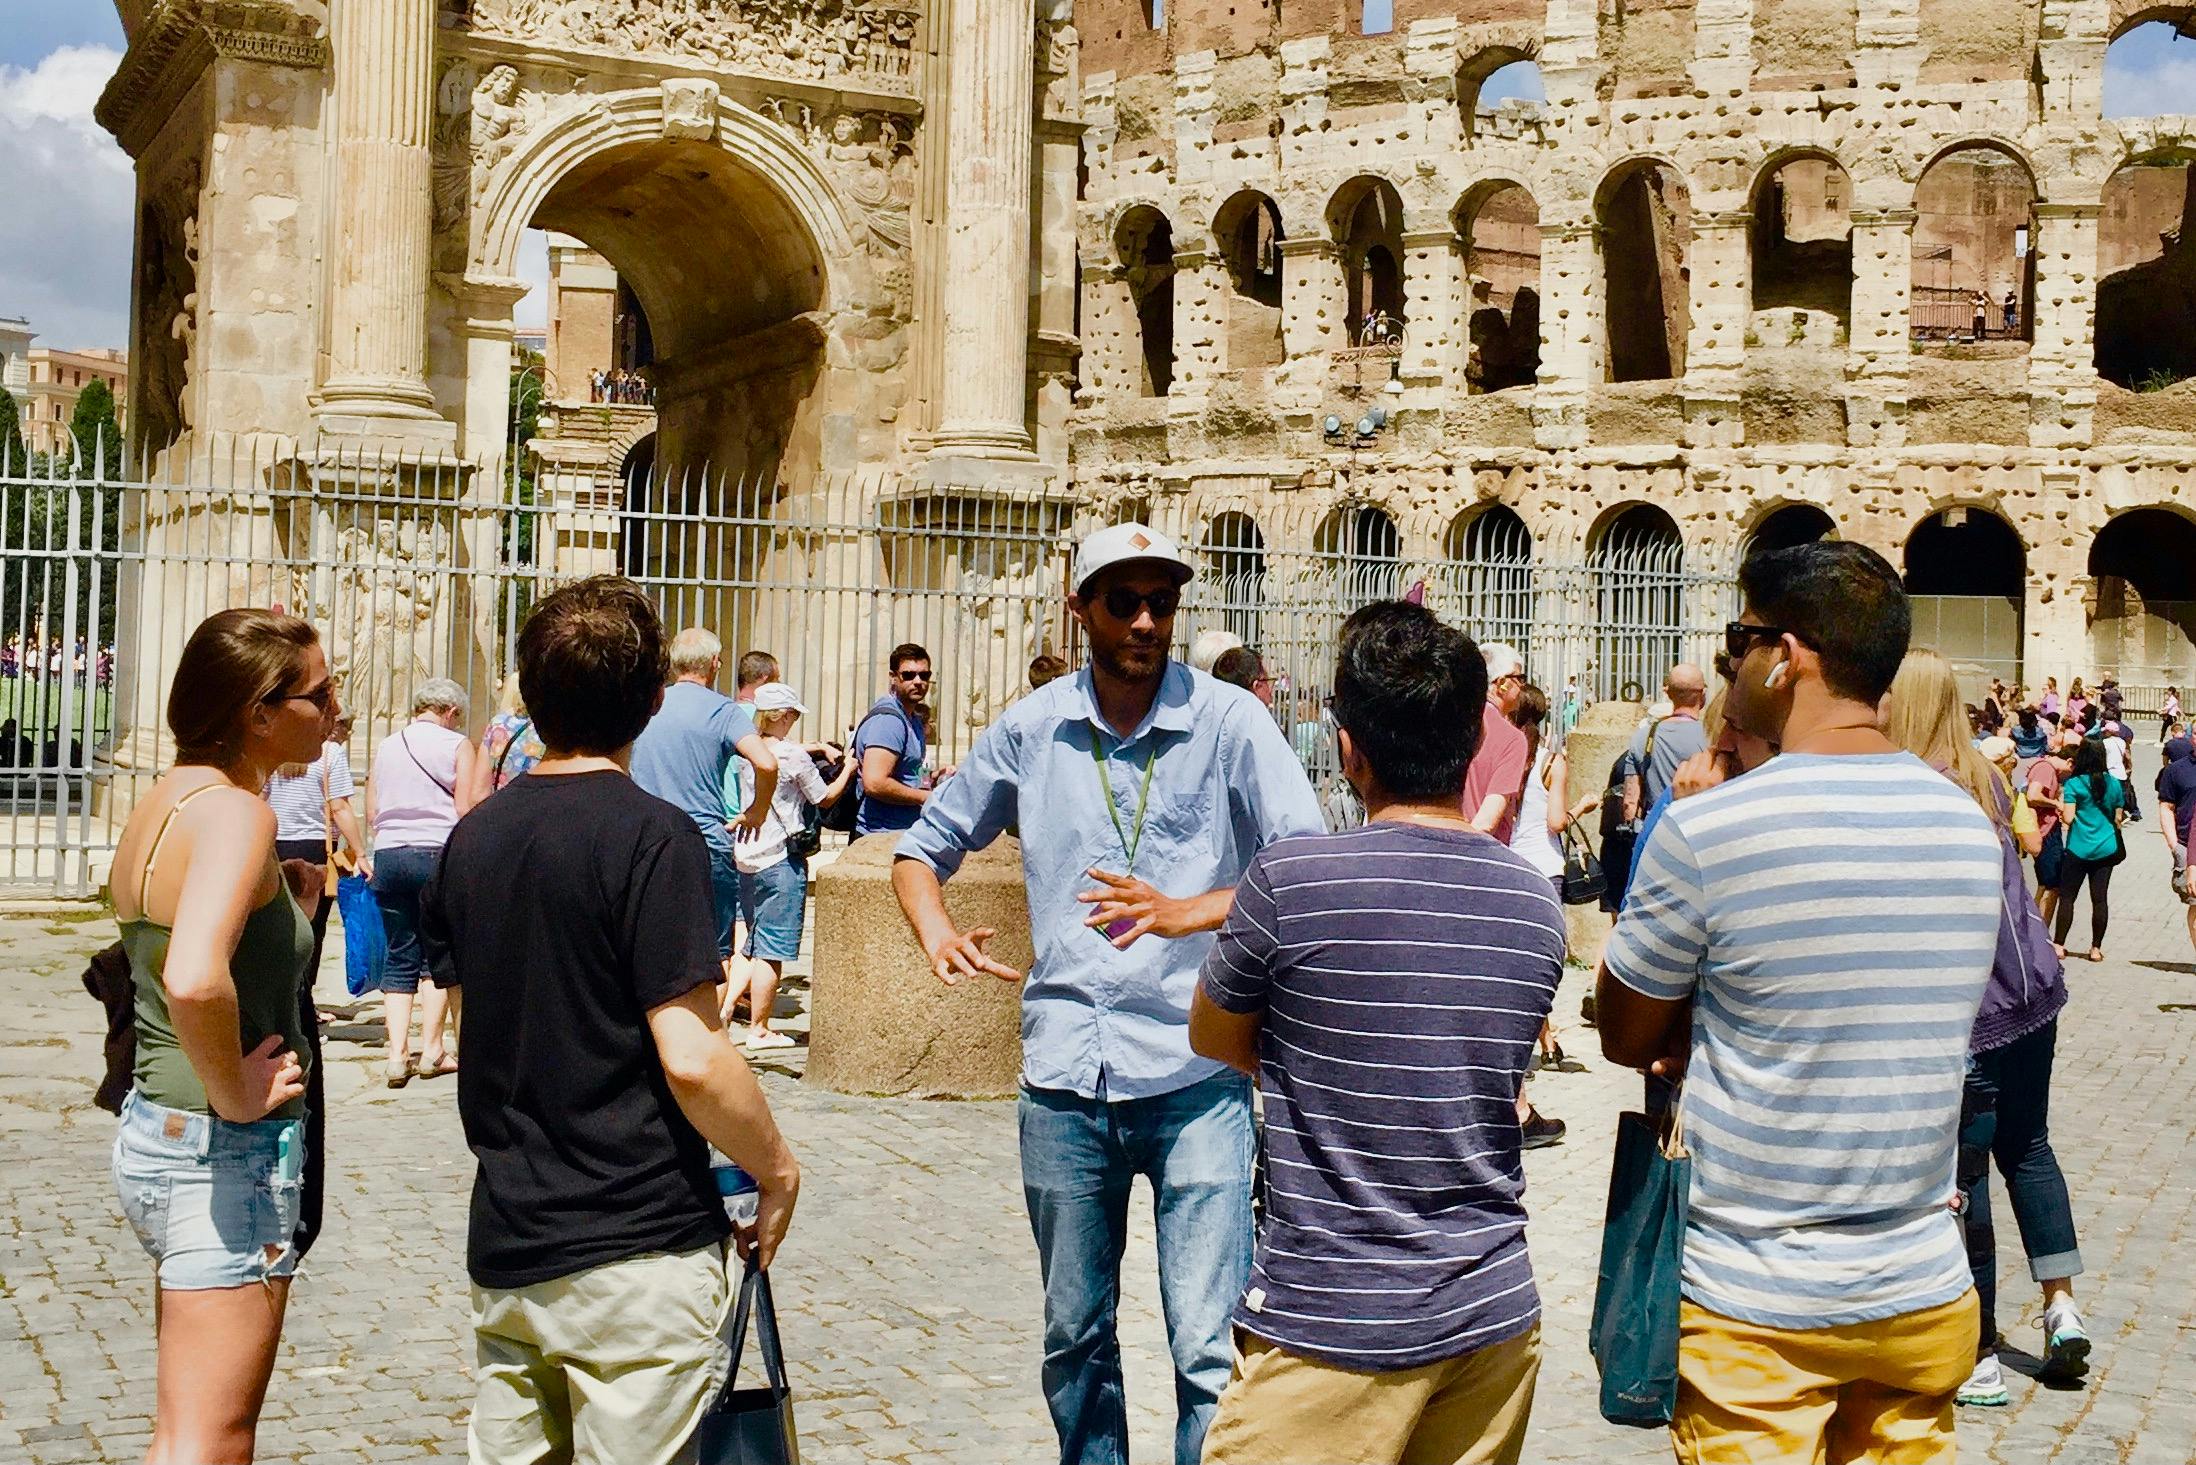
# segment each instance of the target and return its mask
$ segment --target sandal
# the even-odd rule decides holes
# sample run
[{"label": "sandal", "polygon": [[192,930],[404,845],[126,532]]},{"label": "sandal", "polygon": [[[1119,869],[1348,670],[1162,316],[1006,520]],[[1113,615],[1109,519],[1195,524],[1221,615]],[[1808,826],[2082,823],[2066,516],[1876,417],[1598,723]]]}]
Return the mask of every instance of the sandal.
[{"label": "sandal", "polygon": [[2102,947],[2094,947],[2089,951],[2087,959],[2096,963],[2101,963],[2105,958]]},{"label": "sandal", "polygon": [[418,1076],[423,1079],[431,1079],[457,1073],[459,1064],[446,1054],[438,1057],[433,1063],[429,1063],[423,1055],[417,1070]]},{"label": "sandal", "polygon": [[413,1075],[409,1065],[397,1063],[385,1064],[385,1081],[388,1088],[394,1090],[403,1088],[409,1083]]}]

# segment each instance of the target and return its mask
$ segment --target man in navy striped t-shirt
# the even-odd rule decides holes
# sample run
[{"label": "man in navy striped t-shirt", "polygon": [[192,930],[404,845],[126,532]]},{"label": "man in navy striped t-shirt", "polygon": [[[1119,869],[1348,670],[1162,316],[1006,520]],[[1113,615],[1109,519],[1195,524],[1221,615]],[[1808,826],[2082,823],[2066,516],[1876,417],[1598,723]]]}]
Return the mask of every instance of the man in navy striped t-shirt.
[{"label": "man in navy striped t-shirt", "polygon": [[1671,1433],[1683,1463],[1846,1459],[1932,1461],[1952,1458],[1955,1394],[1972,1369],[1980,1323],[1960,1227],[1954,1215],[1956,1135],[1969,1035],[1995,953],[2000,908],[1998,840],[1972,798],[1877,730],[1877,709],[1908,647],[1910,608],[1895,571],[1875,552],[1851,543],[1819,543],[1754,555],[1740,570],[1745,611],[1726,631],[1733,672],[1726,716],[1783,750],[1746,776],[1671,805],[1645,845],[1597,987],[1604,1052],[1617,1062],[1685,1074],[1682,1115],[1694,1170],[1681,1276],[1679,1395]]},{"label": "man in navy striped t-shirt", "polygon": [[1466,771],[1480,742],[1487,667],[1470,639],[1421,607],[1396,600],[1361,608],[1344,626],[1333,701],[1342,771],[1369,811],[1363,828],[1280,840],[1253,859],[1201,978],[1189,1021],[1192,1047],[1260,1079],[1268,1134],[1268,1205],[1248,1288],[1234,1314],[1238,1335],[1234,1372],[1207,1440],[1204,1462],[1385,1460],[1514,1462],[1520,1458],[1538,1370],[1539,1304],[1524,1236],[1523,1177],[1516,1099],[1561,971],[1565,945],[1562,909],[1546,877],[1459,812]]}]

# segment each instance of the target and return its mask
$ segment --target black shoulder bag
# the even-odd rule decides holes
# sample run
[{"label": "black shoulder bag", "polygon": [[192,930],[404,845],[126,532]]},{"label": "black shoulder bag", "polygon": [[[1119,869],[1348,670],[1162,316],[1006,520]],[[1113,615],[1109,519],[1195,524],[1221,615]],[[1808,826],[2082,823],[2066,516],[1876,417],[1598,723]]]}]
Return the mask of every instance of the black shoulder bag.
[{"label": "black shoulder bag", "polygon": [[[789,1382],[767,1273],[749,1262],[732,1320],[729,1361],[724,1388],[706,1410],[694,1436],[697,1465],[798,1465],[799,1456]],[[767,1382],[763,1387],[742,1389],[737,1383],[750,1317],[754,1317]]]},{"label": "black shoulder bag", "polygon": [[1565,905],[1584,905],[1598,902],[1607,889],[1606,875],[1588,837],[1575,818],[1566,820],[1562,833],[1562,843],[1565,862],[1561,883],[1561,899]]}]

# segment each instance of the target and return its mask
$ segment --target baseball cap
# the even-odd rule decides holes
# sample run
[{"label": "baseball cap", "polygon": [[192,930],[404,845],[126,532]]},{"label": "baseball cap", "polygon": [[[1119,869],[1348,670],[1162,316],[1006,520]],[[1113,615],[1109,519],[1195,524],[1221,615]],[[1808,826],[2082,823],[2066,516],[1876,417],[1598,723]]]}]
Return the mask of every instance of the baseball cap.
[{"label": "baseball cap", "polygon": [[808,710],[800,701],[794,688],[780,681],[771,681],[761,685],[754,693],[753,702],[758,711],[791,711],[805,715]]},{"label": "baseball cap", "polygon": [[1978,745],[1978,750],[1985,759],[1994,763],[2017,757],[2017,750],[2011,738],[1999,735],[1984,738]]},{"label": "baseball cap", "polygon": [[1148,562],[1166,566],[1172,571],[1178,585],[1194,577],[1194,569],[1171,538],[1143,524],[1130,522],[1103,528],[1086,537],[1078,548],[1074,566],[1074,585],[1078,594],[1100,573],[1123,564]]}]

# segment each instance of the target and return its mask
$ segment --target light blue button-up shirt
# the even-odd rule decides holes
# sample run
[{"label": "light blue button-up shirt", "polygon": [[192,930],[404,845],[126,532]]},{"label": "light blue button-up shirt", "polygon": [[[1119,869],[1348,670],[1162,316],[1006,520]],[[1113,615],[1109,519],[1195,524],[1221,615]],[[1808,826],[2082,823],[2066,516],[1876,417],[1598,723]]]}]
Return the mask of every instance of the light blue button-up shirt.
[{"label": "light blue button-up shirt", "polygon": [[[1248,692],[1171,662],[1153,706],[1130,736],[1121,738],[1101,717],[1088,666],[1017,701],[980,739],[959,772],[936,791],[896,849],[949,879],[965,856],[1018,825],[1035,957],[1023,992],[1024,1082],[1091,1098],[1126,1099],[1170,1093],[1225,1070],[1190,1051],[1186,1015],[1213,933],[1171,940],[1147,934],[1123,952],[1085,922],[1093,909],[1075,898],[1096,886],[1090,868],[1121,872],[1127,864],[1122,834],[1133,836],[1147,755],[1153,756],[1149,800],[1134,873],[1168,896],[1185,897],[1238,884],[1255,853],[1278,838],[1324,830],[1315,794],[1297,758],[1263,707]],[[1120,828],[1109,814],[1092,744],[1102,753]]]}]

